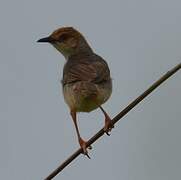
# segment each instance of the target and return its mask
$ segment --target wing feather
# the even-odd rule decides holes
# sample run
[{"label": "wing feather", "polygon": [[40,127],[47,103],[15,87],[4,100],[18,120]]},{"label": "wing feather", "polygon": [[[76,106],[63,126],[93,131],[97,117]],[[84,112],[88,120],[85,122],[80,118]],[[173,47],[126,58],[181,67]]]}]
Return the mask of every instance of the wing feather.
[{"label": "wing feather", "polygon": [[92,82],[98,84],[110,80],[110,71],[107,64],[101,57],[97,56],[96,57],[96,58],[91,59],[89,58],[76,60],[67,62],[64,68],[63,79],[63,84],[72,83],[78,81],[85,81]]}]

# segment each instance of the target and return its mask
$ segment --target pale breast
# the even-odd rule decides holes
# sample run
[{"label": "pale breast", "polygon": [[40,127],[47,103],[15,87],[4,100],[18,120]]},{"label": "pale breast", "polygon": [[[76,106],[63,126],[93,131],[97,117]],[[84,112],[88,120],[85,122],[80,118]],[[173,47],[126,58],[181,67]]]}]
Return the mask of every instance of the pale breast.
[{"label": "pale breast", "polygon": [[71,110],[75,110],[78,112],[89,112],[97,108],[108,100],[111,94],[112,90],[112,86],[111,81],[100,85],[99,85],[87,82],[77,82],[70,84],[65,85],[63,88],[64,98],[66,103],[67,103]]}]

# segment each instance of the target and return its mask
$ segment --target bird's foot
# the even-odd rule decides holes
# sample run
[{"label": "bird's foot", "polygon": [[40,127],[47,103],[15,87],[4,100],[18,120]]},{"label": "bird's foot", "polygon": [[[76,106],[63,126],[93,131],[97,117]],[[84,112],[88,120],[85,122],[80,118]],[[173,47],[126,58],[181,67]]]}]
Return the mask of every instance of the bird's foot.
[{"label": "bird's foot", "polygon": [[92,149],[92,146],[89,146],[87,147],[87,142],[85,141],[81,138],[79,138],[79,143],[81,148],[82,148],[84,156],[85,155],[90,159],[91,159],[88,153],[87,148],[89,149]]},{"label": "bird's foot", "polygon": [[112,129],[113,127],[114,129],[114,125],[113,125],[111,120],[109,116],[108,117],[107,113],[105,113],[105,121],[104,132],[109,136],[110,136],[110,132]]}]

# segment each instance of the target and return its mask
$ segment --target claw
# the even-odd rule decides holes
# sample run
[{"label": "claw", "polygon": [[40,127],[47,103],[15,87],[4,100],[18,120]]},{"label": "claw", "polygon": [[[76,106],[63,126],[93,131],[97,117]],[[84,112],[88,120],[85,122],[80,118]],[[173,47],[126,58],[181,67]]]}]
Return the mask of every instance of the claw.
[{"label": "claw", "polygon": [[104,132],[109,136],[110,136],[110,132],[112,129],[113,127],[114,129],[114,125],[113,125],[111,120],[109,116],[106,114],[105,115],[105,121]]},{"label": "claw", "polygon": [[105,132],[109,137],[110,135],[110,133],[106,131]]},{"label": "claw", "polygon": [[103,113],[105,117],[105,122],[104,131],[109,137],[110,135],[110,133],[109,133],[112,129],[113,127],[114,129],[114,123],[113,125],[111,119],[104,109],[100,106],[99,107]]},{"label": "claw", "polygon": [[85,154],[83,155],[85,155],[90,159],[91,159],[89,155],[88,156],[88,152]]},{"label": "claw", "polygon": [[90,151],[92,148],[91,144],[90,146],[87,147]]},{"label": "claw", "polygon": [[91,146],[85,147],[87,146],[87,142],[85,141],[81,138],[79,140],[80,147],[82,148],[83,152],[84,156],[85,155],[90,159],[91,159],[88,153],[87,148],[89,149],[93,149],[92,148]]}]

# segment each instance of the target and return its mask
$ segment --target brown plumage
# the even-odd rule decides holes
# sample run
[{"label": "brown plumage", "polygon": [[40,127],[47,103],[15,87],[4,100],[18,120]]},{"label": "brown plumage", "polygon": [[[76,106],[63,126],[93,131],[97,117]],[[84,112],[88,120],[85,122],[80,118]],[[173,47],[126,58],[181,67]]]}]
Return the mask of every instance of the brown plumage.
[{"label": "brown plumage", "polygon": [[62,83],[64,98],[70,109],[71,114],[76,130],[80,146],[82,147],[84,153],[89,157],[87,151],[86,146],[87,148],[86,142],[81,138],[77,124],[76,112],[89,112],[99,107],[105,116],[105,124],[104,129],[107,134],[111,130],[112,126],[110,122],[110,118],[101,106],[101,105],[107,101],[111,94],[112,90],[112,83],[110,75],[110,71],[108,66],[105,60],[103,60],[100,56],[96,55],[90,47],[85,39],[80,32],[71,27],[63,27],[55,31],[48,37],[40,39],[38,42],[48,42],[52,44],[56,49],[62,53],[67,61],[64,66]]}]

